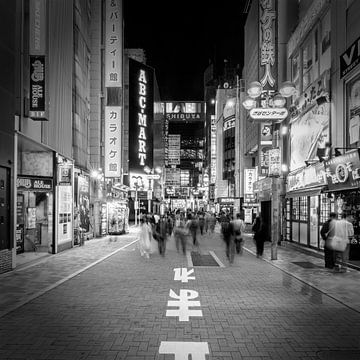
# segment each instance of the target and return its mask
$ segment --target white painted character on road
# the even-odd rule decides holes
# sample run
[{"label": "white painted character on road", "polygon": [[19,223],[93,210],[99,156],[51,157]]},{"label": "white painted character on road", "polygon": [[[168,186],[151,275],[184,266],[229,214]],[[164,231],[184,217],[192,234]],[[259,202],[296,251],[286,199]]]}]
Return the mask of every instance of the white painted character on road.
[{"label": "white painted character on road", "polygon": [[179,307],[175,310],[166,310],[166,316],[170,316],[179,317],[179,321],[189,321],[189,317],[202,317],[202,310],[193,310],[188,308],[192,307],[196,307],[201,306],[200,301],[196,301],[192,300],[199,296],[198,292],[191,290],[181,289],[178,296],[174,291],[170,289],[169,297],[173,298],[178,300],[172,300],[168,301],[167,306],[170,307]]},{"label": "white painted character on road", "polygon": [[192,360],[206,360],[206,355],[209,354],[209,348],[207,342],[164,342],[164,341],[160,343],[159,354],[175,354],[175,360],[188,360],[190,354]]},{"label": "white painted character on road", "polygon": [[195,280],[195,276],[189,276],[194,273],[194,269],[187,270],[187,268],[175,268],[174,270],[175,274],[174,279],[176,281],[180,281],[183,283],[187,283],[189,279],[190,280]]}]

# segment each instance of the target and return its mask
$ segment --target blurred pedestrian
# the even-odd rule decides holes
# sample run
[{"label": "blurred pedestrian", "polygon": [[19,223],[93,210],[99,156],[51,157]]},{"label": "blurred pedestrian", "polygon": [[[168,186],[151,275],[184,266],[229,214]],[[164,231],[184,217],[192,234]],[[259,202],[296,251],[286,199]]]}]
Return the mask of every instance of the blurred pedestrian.
[{"label": "blurred pedestrian", "polygon": [[216,215],[215,213],[213,214],[209,217],[209,228],[211,233],[214,233],[215,228],[217,220]]},{"label": "blurred pedestrian", "polygon": [[335,229],[334,222],[336,221],[337,215],[335,212],[331,212],[329,218],[323,225],[320,231],[320,234],[324,242],[324,254],[325,268],[334,269],[335,264],[334,253],[333,249],[329,246],[329,242],[328,240],[332,235],[333,237]]},{"label": "blurred pedestrian", "polygon": [[339,250],[334,251],[335,271],[342,272],[347,272],[347,263],[349,254],[350,240],[354,234],[354,230],[353,226],[351,222],[347,220],[347,216],[344,212],[341,220],[336,220],[335,234],[341,237],[342,241],[345,245],[343,251],[337,251]]},{"label": "blurred pedestrian", "polygon": [[198,222],[201,236],[202,235],[203,235],[205,223],[205,218],[203,213],[200,213],[198,217]]},{"label": "blurred pedestrian", "polygon": [[236,214],[236,219],[232,220],[231,225],[232,223],[232,234],[234,237],[236,252],[238,254],[242,254],[243,246],[243,242],[242,233],[245,229],[245,225],[244,222],[241,218],[240,212]]},{"label": "blurred pedestrian", "polygon": [[149,223],[145,217],[140,218],[140,235],[139,244],[140,254],[141,256],[145,256],[146,258],[150,258],[151,241],[152,237],[152,231],[150,223]]},{"label": "blurred pedestrian", "polygon": [[197,236],[198,226],[198,222],[195,216],[196,215],[188,214],[188,220],[186,224],[186,226],[188,229],[191,235],[193,242],[193,246],[198,246]]},{"label": "blurred pedestrian", "polygon": [[174,235],[177,252],[179,252],[180,248],[180,244],[181,244],[181,248],[184,255],[186,254],[186,248],[187,238],[189,233],[185,225],[184,217],[183,216],[179,216],[175,221],[175,226],[173,232]]},{"label": "blurred pedestrian", "polygon": [[233,263],[235,252],[235,244],[234,237],[232,234],[232,228],[230,215],[223,213],[220,216],[221,233],[226,246],[226,255],[230,263]]},{"label": "blurred pedestrian", "polygon": [[168,224],[167,219],[163,216],[161,216],[159,221],[158,222],[155,226],[156,230],[156,238],[158,242],[158,246],[159,252],[160,255],[165,256],[166,247],[166,243],[168,234]]},{"label": "blurred pedestrian", "polygon": [[267,238],[267,234],[266,233],[267,229],[266,224],[263,218],[259,213],[256,217],[252,227],[252,231],[254,232],[254,239],[256,247],[256,252],[257,258],[259,258],[263,256],[264,246],[264,242],[265,242]]}]

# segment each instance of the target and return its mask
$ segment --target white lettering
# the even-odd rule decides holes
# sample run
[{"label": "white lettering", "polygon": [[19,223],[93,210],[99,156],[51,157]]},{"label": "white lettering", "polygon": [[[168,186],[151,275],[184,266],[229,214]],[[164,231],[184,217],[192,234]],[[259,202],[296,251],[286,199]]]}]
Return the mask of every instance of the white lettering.
[{"label": "white lettering", "polygon": [[189,317],[202,317],[202,310],[194,310],[189,307],[197,307],[201,306],[199,301],[192,300],[198,297],[198,292],[191,290],[181,289],[178,296],[174,291],[170,289],[169,297],[177,300],[172,300],[168,301],[167,306],[170,307],[178,307],[178,310],[166,310],[166,316],[173,317],[178,317],[180,321],[189,321]]},{"label": "white lettering", "polygon": [[139,156],[138,154],[140,161],[140,165],[143,166],[145,165],[146,156],[147,155],[143,153],[139,153]]},{"label": "white lettering", "polygon": [[142,140],[139,139],[139,152],[142,153],[146,153],[146,142]]},{"label": "white lettering", "polygon": [[138,113],[138,125],[146,127],[147,125],[147,121],[146,123],[147,117],[147,115],[145,114]]},{"label": "white lettering", "polygon": [[195,280],[195,276],[189,276],[194,273],[194,269],[187,270],[187,268],[175,268],[174,270],[175,274],[174,279],[176,281],[180,281],[183,283],[187,283],[189,279],[190,280]]},{"label": "white lettering", "polygon": [[[138,138],[141,139],[146,140],[145,128],[144,127],[140,127],[140,130]],[[140,152],[140,149],[139,150]]]},{"label": "white lettering", "polygon": [[140,108],[145,109],[146,107],[146,98],[144,96],[140,96],[139,99],[139,104]]},{"label": "white lettering", "polygon": [[140,95],[144,95],[145,97],[146,93],[146,85],[142,83],[139,83],[139,93]]},{"label": "white lettering", "polygon": [[192,360],[206,360],[206,355],[210,354],[208,344],[207,342],[172,342],[162,341],[159,350],[159,354],[175,354],[175,360],[188,360],[190,354]]},{"label": "white lettering", "polygon": [[145,70],[140,70],[139,81],[140,82],[147,83]]},{"label": "white lettering", "polygon": [[346,52],[343,56],[343,60],[345,61],[346,65],[350,65],[351,61],[352,61],[355,49],[355,43],[351,48],[349,57],[347,53]]}]

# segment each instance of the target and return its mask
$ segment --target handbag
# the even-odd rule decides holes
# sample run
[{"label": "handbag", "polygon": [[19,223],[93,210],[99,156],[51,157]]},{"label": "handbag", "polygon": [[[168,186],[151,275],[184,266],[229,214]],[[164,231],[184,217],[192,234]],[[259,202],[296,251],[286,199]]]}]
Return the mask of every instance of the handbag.
[{"label": "handbag", "polygon": [[334,236],[327,239],[327,244],[330,249],[341,252],[345,251],[347,244],[345,240],[344,242],[344,239],[336,235],[334,235]]}]

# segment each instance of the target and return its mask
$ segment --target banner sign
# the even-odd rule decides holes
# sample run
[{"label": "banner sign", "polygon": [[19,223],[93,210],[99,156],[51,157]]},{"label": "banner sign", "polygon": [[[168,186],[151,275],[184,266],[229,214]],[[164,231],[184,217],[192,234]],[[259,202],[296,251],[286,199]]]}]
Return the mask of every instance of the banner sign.
[{"label": "banner sign", "polygon": [[123,27],[122,4],[122,0],[106,0],[105,17],[105,87],[122,87],[122,62],[123,36],[122,31]]},{"label": "banner sign", "polygon": [[358,39],[354,41],[351,45],[340,57],[340,79],[343,77],[360,63],[360,36]]},{"label": "banner sign", "polygon": [[29,0],[29,55],[46,55],[46,0]]},{"label": "banner sign", "polygon": [[244,169],[244,194],[252,194],[254,193],[253,189],[253,185],[256,180],[256,169],[254,168],[248,168]]},{"label": "banner sign", "polygon": [[132,59],[129,59],[129,148],[129,170],[132,172],[144,172],[144,167],[153,168],[153,127],[154,105],[154,94],[153,90],[154,86],[154,73],[153,69],[143,64]]},{"label": "banner sign", "polygon": [[268,151],[269,161],[269,171],[268,175],[271,176],[280,176],[281,174],[281,156],[280,149],[278,148],[273,148]]},{"label": "banner sign", "polygon": [[45,71],[46,64],[45,63],[45,56],[30,56],[30,99],[29,116],[33,119],[46,120],[46,118],[45,85],[46,80],[45,77],[46,76]]},{"label": "banner sign", "polygon": [[105,109],[105,154],[104,158],[105,162],[105,168],[104,172],[106,177],[117,178],[121,176],[121,107],[112,107],[106,106]]},{"label": "banner sign", "polygon": [[40,191],[51,191],[53,187],[53,183],[51,179],[30,178],[18,176],[16,184],[18,190]]},{"label": "banner sign", "polygon": [[323,162],[314,164],[304,168],[292,173],[288,174],[287,179],[286,187],[286,191],[289,192],[297,190],[308,189],[306,188],[325,186],[326,184],[326,179],[324,163]]},{"label": "banner sign", "polygon": [[259,0],[259,46],[260,44],[259,53],[259,68],[260,82],[265,90],[267,90],[275,87],[277,70],[277,62],[276,55],[277,53],[275,40],[277,31],[276,27],[277,19],[275,4],[275,0]]},{"label": "banner sign", "polygon": [[360,167],[359,150],[355,149],[341,156],[335,157],[329,160],[325,161],[325,172],[327,180],[329,190],[342,190],[356,188],[360,188]]}]

